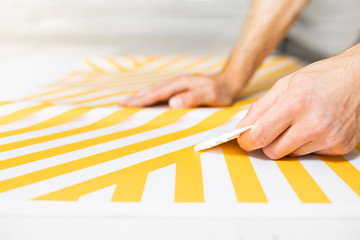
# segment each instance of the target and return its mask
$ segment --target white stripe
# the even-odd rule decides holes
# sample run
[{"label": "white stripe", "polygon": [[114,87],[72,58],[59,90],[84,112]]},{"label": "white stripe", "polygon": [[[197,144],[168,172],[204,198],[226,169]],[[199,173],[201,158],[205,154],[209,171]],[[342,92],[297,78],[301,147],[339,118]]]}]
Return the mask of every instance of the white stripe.
[{"label": "white stripe", "polygon": [[284,203],[290,204],[295,203],[300,203],[299,199],[282,173],[275,162],[275,161],[269,159],[265,156],[261,150],[256,150],[248,153],[249,158],[253,166],[259,180],[262,186],[269,203],[277,203],[275,204]]},{"label": "white stripe", "polygon": [[174,56],[164,56],[152,62],[141,67],[141,70],[146,72],[147,71],[153,71],[160,67],[169,62],[173,59],[174,59]]},{"label": "white stripe", "polygon": [[[82,88],[78,87],[78,88],[71,87],[75,85],[71,84],[70,88],[62,91],[47,95],[43,96],[39,96],[31,98],[30,98],[31,100],[42,101],[50,101],[53,99],[61,97],[66,97],[70,95],[81,93],[91,89]],[[59,84],[58,88],[61,89],[64,87]]]},{"label": "white stripe", "polygon": [[[287,58],[283,60],[270,67],[266,67],[262,69],[258,69],[255,73],[252,79],[254,80],[258,78],[260,78],[265,75],[268,74],[274,73],[275,71],[290,65],[296,63],[293,59],[289,59]],[[279,75],[281,74],[283,73],[279,73]]]},{"label": "white stripe", "polygon": [[[113,172],[153,158],[179,150],[196,144],[212,136],[215,136],[223,132],[231,130],[239,120],[245,116],[246,111],[242,111],[225,124],[216,128],[200,133],[161,145],[132,154],[100,164],[56,177],[16,189],[0,194],[0,200],[19,199],[31,199],[69,186]],[[55,161],[55,158],[48,158],[47,162]],[[66,156],[61,159],[65,163]]]},{"label": "white stripe", "polygon": [[26,108],[35,106],[39,105],[38,103],[30,102],[14,102],[16,103],[5,104],[7,105],[0,106],[0,117],[5,116],[7,115],[23,109]]},{"label": "white stripe", "polygon": [[103,108],[101,109],[93,109],[78,118],[71,121],[60,125],[48,128],[24,133],[6,137],[0,139],[3,145],[4,144],[16,142],[37,137],[49,135],[55,133],[61,132],[78,128],[86,126],[91,124],[111,114],[119,109]]},{"label": "white stripe", "polygon": [[318,156],[314,155],[310,155],[305,158],[299,158],[299,160],[306,170],[311,176],[323,191],[328,198],[329,198],[332,203],[360,203],[360,199],[340,178],[329,168],[325,162],[321,160]]},{"label": "white stripe", "polygon": [[55,101],[52,101],[53,104],[70,104],[74,102],[86,100],[92,98],[103,96],[109,94],[111,94],[117,92],[115,89],[111,90],[107,89],[109,90],[101,90],[91,93],[86,94],[84,95],[76,96],[59,100]]},{"label": "white stripe", "polygon": [[140,202],[147,203],[170,203],[174,202],[175,188],[175,179],[176,165],[172,163],[171,165],[158,169],[149,173],[147,177],[145,186],[143,194]]},{"label": "white stripe", "polygon": [[96,106],[106,104],[112,103],[119,102],[126,99],[132,95],[130,94],[120,94],[118,95],[101,99],[93,101],[91,101],[84,103],[79,104],[77,105],[84,106]]},{"label": "white stripe", "polygon": [[61,114],[74,108],[75,107],[67,106],[50,106],[22,119],[19,120],[5,125],[0,126],[0,132],[4,132],[12,130],[21,129],[21,128],[28,127],[47,120]]},{"label": "white stripe", "polygon": [[205,153],[201,153],[201,165],[203,177],[205,203],[236,203],[237,201],[235,193],[229,173],[222,150],[218,147],[211,150]]}]

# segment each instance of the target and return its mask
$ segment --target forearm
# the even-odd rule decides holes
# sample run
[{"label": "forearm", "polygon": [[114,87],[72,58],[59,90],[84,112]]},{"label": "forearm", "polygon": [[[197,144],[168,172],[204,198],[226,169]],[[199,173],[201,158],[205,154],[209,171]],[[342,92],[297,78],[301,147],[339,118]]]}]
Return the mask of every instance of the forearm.
[{"label": "forearm", "polygon": [[264,59],[264,58],[270,54],[281,41],[293,23],[300,12],[309,1],[310,0],[253,0],[246,19],[243,29],[226,65],[220,74],[226,75],[229,80],[236,91],[240,91],[248,81]]}]

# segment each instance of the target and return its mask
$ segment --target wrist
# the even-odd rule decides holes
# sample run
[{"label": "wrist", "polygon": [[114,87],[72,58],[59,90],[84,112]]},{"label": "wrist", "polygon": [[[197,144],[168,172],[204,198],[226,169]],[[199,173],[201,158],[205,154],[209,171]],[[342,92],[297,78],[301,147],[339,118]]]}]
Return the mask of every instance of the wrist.
[{"label": "wrist", "polygon": [[221,83],[224,87],[228,89],[234,99],[241,91],[242,91],[245,86],[247,82],[243,77],[233,73],[234,72],[226,71],[222,71],[218,73],[213,75],[213,78],[217,81]]}]

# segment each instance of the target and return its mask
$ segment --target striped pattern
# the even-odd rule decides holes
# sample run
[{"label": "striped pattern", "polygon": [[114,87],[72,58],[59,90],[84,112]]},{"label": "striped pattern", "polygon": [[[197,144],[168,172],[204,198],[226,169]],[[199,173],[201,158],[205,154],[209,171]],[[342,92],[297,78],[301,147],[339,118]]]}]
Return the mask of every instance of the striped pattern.
[{"label": "striped pattern", "polygon": [[[195,74],[211,74],[220,70],[225,63],[224,59],[206,56],[200,57],[174,56],[155,56],[151,57],[137,56],[125,56],[123,57],[113,58],[107,57],[90,59],[86,59],[82,65],[80,71],[70,74],[61,81],[46,86],[39,92],[31,96],[26,97],[24,100],[38,101],[44,104],[71,104],[79,106],[95,106],[99,107],[112,106],[116,106],[119,101],[136,92],[143,88],[158,82],[167,80],[184,73]],[[250,97],[254,94],[266,90],[279,78],[297,69],[300,65],[295,59],[283,56],[271,56],[264,62],[254,76],[249,86],[239,98],[235,105],[241,105],[244,100]]]},{"label": "striped pattern", "polygon": [[225,63],[223,59],[212,57],[164,56],[125,56],[85,59],[79,71],[70,74],[60,81],[44,87],[37,93],[18,102],[0,102],[0,202],[19,201],[71,201],[86,202],[91,201],[101,203],[105,201],[120,202],[177,203],[211,203],[236,205],[243,204],[285,204],[297,206],[311,203],[328,205],[335,204],[360,206],[360,146],[345,156],[333,157],[310,156],[299,158],[287,158],[277,161],[268,161],[260,151],[246,153],[233,141],[201,153],[193,152],[193,146],[202,140],[229,130],[245,115],[247,107],[254,101],[279,78],[297,69],[300,65],[295,59],[284,56],[271,56],[263,63],[242,95],[231,106],[224,108],[170,109],[166,107],[142,108],[123,108],[116,106],[119,100],[151,84],[185,73],[211,74],[219,70]]}]

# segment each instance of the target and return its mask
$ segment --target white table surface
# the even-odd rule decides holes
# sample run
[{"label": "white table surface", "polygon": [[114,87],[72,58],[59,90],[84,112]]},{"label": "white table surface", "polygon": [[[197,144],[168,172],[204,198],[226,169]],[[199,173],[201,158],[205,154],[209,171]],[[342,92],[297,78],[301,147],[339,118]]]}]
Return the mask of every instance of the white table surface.
[{"label": "white table surface", "polygon": [[[154,218],[148,217],[144,218],[138,217],[134,218],[114,217],[73,217],[14,215],[0,215],[0,240],[21,239],[158,239],[226,239],[233,240],[259,239],[263,240],[270,239],[274,240],[287,239],[360,239],[360,219],[343,218],[339,219],[296,219],[292,218],[278,219],[271,219],[265,218],[259,219],[213,218],[208,219],[198,218]],[[15,99],[32,91],[40,85],[57,80],[75,68],[79,62],[84,56],[112,55],[127,52],[117,46],[109,46],[99,45],[85,46],[77,44],[56,46],[50,45],[32,45],[8,43],[0,44],[0,99]]]}]

